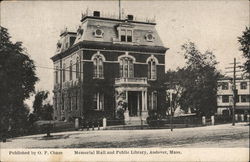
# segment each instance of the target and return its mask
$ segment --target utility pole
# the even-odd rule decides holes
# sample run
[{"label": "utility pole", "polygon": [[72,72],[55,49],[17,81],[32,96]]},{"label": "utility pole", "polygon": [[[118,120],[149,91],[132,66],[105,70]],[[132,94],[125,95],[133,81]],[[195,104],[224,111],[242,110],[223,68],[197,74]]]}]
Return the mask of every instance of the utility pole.
[{"label": "utility pole", "polygon": [[233,69],[233,71],[227,72],[225,73],[233,73],[233,78],[232,76],[233,82],[232,88],[233,94],[233,99],[232,114],[232,126],[235,126],[235,115],[236,101],[238,94],[238,90],[236,88],[236,72],[242,72],[240,71],[236,71],[236,68],[241,68],[241,66],[236,66],[236,65],[241,63],[237,62],[236,63],[236,58],[234,58],[234,62],[230,64],[233,64],[233,67],[227,67],[226,69],[234,68]]},{"label": "utility pole", "polygon": [[236,97],[236,86],[235,82],[236,76],[236,58],[234,58],[234,62],[233,73],[233,88],[232,86],[233,94],[233,105],[232,114],[233,116],[232,121],[232,125],[235,126],[235,113],[236,99],[237,95]]},{"label": "utility pole", "polygon": [[170,119],[171,131],[173,131],[173,109],[172,106],[173,108],[172,102],[173,98],[172,94],[173,95],[172,91],[170,91],[170,110],[171,114]]}]

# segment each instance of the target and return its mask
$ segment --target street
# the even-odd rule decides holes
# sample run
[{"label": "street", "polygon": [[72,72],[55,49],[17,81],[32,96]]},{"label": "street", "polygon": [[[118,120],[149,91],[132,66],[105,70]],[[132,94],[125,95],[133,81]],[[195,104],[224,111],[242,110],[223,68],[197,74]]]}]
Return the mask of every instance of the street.
[{"label": "street", "polygon": [[19,137],[11,139],[8,139],[6,143],[1,143],[1,148],[117,148],[142,147],[146,148],[153,147],[165,147],[163,148],[180,147],[205,148],[209,147],[218,148],[225,148],[238,147],[249,148],[249,126],[245,123],[236,123],[236,125],[227,124],[211,126],[190,128],[174,129],[172,133],[169,129],[163,129],[141,130],[111,130],[79,131],[52,133],[53,137],[49,138],[44,138],[45,134],[36,135]]}]

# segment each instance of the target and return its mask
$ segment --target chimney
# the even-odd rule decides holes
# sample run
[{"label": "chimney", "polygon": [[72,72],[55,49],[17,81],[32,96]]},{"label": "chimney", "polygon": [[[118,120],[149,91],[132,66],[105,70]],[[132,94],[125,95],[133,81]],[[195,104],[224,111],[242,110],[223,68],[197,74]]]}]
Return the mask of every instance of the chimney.
[{"label": "chimney", "polygon": [[131,21],[133,21],[134,17],[133,15],[127,15],[127,19]]},{"label": "chimney", "polygon": [[94,11],[93,14],[93,16],[98,17],[100,17],[100,11]]}]

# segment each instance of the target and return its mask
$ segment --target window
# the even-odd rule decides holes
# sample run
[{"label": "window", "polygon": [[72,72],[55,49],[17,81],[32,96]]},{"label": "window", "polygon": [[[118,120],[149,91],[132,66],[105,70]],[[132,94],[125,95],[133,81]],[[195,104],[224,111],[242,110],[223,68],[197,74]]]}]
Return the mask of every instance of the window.
[{"label": "window", "polygon": [[223,90],[228,90],[229,88],[229,86],[228,82],[221,82],[222,91]]},{"label": "window", "polygon": [[104,34],[103,30],[100,29],[96,29],[94,33],[95,37],[102,38]]},{"label": "window", "polygon": [[72,61],[70,61],[69,74],[70,72],[69,76],[69,79],[72,80]]},{"label": "window", "polygon": [[63,66],[62,74],[63,82],[65,82],[65,63]]},{"label": "window", "polygon": [[241,82],[240,84],[240,88],[243,89],[247,89],[247,82]]},{"label": "window", "polygon": [[64,110],[64,103],[65,105],[64,100],[64,95],[62,95],[62,103],[61,101],[62,106],[61,110]]},{"label": "window", "polygon": [[76,78],[79,78],[80,74],[80,69],[78,68],[80,67],[79,63],[80,65],[79,58],[77,58],[76,65]]},{"label": "window", "polygon": [[157,77],[156,73],[157,75],[156,68],[157,70],[156,63],[155,59],[150,59],[148,62],[148,79],[152,80],[156,80],[156,75]]},{"label": "window", "polygon": [[123,42],[132,42],[132,30],[125,29],[121,29],[120,34],[120,41]]},{"label": "window", "polygon": [[131,30],[127,30],[127,42],[132,42],[132,31]]},{"label": "window", "polygon": [[148,33],[148,35],[147,33],[145,37],[148,42],[151,42],[156,38],[152,35],[154,34]]},{"label": "window", "polygon": [[133,59],[129,57],[124,57],[120,59],[120,77],[127,78],[132,78],[134,75]]},{"label": "window", "polygon": [[222,98],[222,103],[228,103],[229,101],[229,95],[223,95]]},{"label": "window", "polygon": [[121,38],[121,42],[126,42],[126,30],[121,30],[121,35],[120,33]]},{"label": "window", "polygon": [[157,92],[153,92],[152,99],[153,103],[152,107],[154,108],[152,109],[157,109]]},{"label": "window", "polygon": [[236,98],[236,103],[240,102],[239,101],[239,95],[237,95]]},{"label": "window", "polygon": [[68,99],[69,99],[69,110],[72,111],[72,97],[70,95]]},{"label": "window", "polygon": [[58,68],[59,67],[56,67],[55,72],[55,83],[58,84],[59,82],[58,71],[59,73]]},{"label": "window", "polygon": [[78,107],[78,91],[76,91],[75,104],[75,108],[77,111]]},{"label": "window", "polygon": [[94,55],[93,58],[92,57],[94,67],[93,68],[93,77],[96,78],[103,79],[104,77],[104,73],[103,66],[104,56],[103,56],[98,53],[99,54]]},{"label": "window", "polygon": [[250,102],[250,95],[241,95],[241,102]]},{"label": "window", "polygon": [[157,92],[155,91],[150,93],[149,92],[148,101],[149,108],[150,110],[155,109],[156,111],[157,107]]},{"label": "window", "polygon": [[96,92],[98,93],[94,93],[93,98],[93,109],[96,110],[104,110],[104,94],[102,93]]}]

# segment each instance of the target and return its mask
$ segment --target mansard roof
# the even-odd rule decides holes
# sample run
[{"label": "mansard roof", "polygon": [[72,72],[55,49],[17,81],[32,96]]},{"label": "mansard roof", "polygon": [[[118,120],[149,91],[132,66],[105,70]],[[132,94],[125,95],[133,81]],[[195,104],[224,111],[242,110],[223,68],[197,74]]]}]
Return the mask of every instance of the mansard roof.
[{"label": "mansard roof", "polygon": [[[94,45],[93,48],[100,49],[106,48],[111,49],[116,49],[120,50],[124,49],[144,51],[153,51],[157,54],[159,51],[164,52],[168,49],[164,47],[159,35],[158,34],[155,27],[156,23],[148,20],[144,22],[135,20],[131,14],[129,19],[120,19],[114,18],[100,17],[100,15],[96,16],[91,15],[87,14],[82,16],[81,23],[78,28],[76,32],[65,32],[60,35],[61,37],[57,45],[57,50],[55,56],[61,53],[69,53],[65,51],[72,51],[71,49],[80,44],[85,47]],[[121,42],[120,37],[120,33],[125,30],[132,31],[132,42]],[[138,48],[145,48],[141,49]]]},{"label": "mansard roof", "polygon": [[[133,43],[129,43],[132,45],[137,45],[158,46],[163,46],[163,44],[156,30],[154,25],[148,23],[144,24],[136,22],[123,20],[114,20],[99,18],[100,19],[93,17],[87,17],[82,23],[79,28],[81,28],[83,32],[82,34],[78,34],[75,44],[79,42],[84,40],[89,41],[96,41],[109,42],[118,43],[119,41],[119,33],[118,33],[120,28],[131,29],[133,32]],[[94,34],[97,29],[98,29],[102,30],[103,34],[101,37],[96,37]],[[154,40],[152,41],[147,41],[146,37],[148,33],[154,36]]]}]

